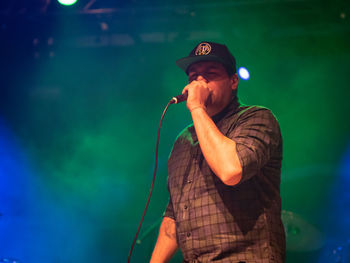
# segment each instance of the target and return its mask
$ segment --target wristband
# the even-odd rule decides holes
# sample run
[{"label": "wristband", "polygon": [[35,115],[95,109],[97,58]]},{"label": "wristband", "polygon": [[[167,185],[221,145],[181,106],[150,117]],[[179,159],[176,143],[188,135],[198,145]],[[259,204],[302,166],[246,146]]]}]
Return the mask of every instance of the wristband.
[{"label": "wristband", "polygon": [[205,111],[206,111],[206,107],[202,106],[198,106],[193,108],[190,110],[191,113],[195,110],[200,108],[204,110]]}]

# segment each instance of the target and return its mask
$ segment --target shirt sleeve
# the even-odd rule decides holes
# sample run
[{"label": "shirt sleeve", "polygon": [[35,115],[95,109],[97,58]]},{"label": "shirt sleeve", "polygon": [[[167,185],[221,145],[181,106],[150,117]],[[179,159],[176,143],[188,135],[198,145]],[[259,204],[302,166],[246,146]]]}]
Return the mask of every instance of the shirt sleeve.
[{"label": "shirt sleeve", "polygon": [[[163,215],[163,217],[167,217],[171,218],[175,220],[175,218],[173,206],[172,200],[170,194],[169,196],[169,201],[167,206]],[[168,187],[168,192],[169,190],[169,185]]]},{"label": "shirt sleeve", "polygon": [[259,172],[269,161],[274,152],[278,150],[282,143],[280,128],[278,123],[271,111],[266,108],[254,106],[256,107],[251,107],[243,111],[232,129],[227,136],[236,142],[236,151],[242,167],[242,178],[241,183],[251,178]]}]

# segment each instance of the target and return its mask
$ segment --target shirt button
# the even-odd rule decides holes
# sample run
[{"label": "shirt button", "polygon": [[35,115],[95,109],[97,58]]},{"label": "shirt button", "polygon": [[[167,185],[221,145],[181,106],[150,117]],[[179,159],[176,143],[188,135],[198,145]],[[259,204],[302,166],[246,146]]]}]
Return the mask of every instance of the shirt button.
[{"label": "shirt button", "polygon": [[187,209],[189,207],[186,205],[184,205],[184,209]]},{"label": "shirt button", "polygon": [[191,235],[191,233],[189,231],[187,234],[187,237],[190,237]]}]

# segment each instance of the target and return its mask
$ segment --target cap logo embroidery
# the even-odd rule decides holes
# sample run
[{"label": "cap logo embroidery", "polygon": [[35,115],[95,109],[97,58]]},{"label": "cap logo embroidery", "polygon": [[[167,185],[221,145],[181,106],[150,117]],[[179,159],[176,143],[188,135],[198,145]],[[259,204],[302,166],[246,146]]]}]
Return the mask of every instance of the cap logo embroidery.
[{"label": "cap logo embroidery", "polygon": [[208,55],[211,51],[211,45],[207,43],[203,42],[198,45],[196,50],[195,53],[196,56],[203,55]]}]

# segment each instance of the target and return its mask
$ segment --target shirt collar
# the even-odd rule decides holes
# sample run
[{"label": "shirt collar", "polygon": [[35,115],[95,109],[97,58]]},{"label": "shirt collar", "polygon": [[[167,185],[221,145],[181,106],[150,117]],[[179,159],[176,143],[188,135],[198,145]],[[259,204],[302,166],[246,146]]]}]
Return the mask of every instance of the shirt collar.
[{"label": "shirt collar", "polygon": [[[220,127],[219,122],[226,117],[232,115],[230,114],[234,114],[237,110],[239,108],[240,104],[236,95],[234,96],[233,96],[228,104],[223,110],[212,117],[212,119],[217,126]],[[190,130],[192,138],[192,144],[194,144],[198,143],[198,139],[196,134],[194,126],[192,125],[190,128]],[[227,132],[225,131],[221,131],[225,134]]]},{"label": "shirt collar", "polygon": [[216,124],[226,116],[228,112],[233,112],[238,108],[240,104],[239,104],[237,96],[235,96],[237,95],[233,96],[227,106],[221,111],[213,116],[212,119],[214,122]]}]

